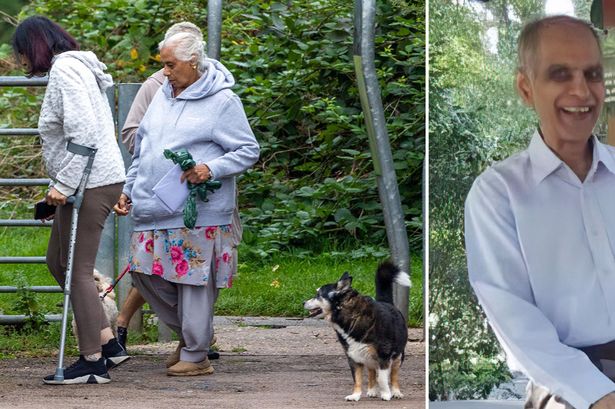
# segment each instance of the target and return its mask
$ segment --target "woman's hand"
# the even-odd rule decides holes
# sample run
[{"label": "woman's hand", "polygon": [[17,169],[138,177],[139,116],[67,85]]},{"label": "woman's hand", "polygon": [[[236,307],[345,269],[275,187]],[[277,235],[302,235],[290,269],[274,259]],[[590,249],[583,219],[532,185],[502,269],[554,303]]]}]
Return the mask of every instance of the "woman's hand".
[{"label": "woman's hand", "polygon": [[126,194],[122,193],[117,203],[114,207],[113,209],[118,216],[124,216],[128,215],[129,212],[131,207],[131,201]]},{"label": "woman's hand", "polygon": [[53,187],[47,192],[45,199],[45,200],[47,204],[57,206],[66,204],[67,196],[64,195],[57,190]]},{"label": "woman's hand", "polygon": [[183,172],[181,176],[181,181],[182,183],[186,180],[191,183],[194,184],[202,183],[210,179],[211,174],[209,169],[207,165],[203,164],[199,164],[188,170]]}]

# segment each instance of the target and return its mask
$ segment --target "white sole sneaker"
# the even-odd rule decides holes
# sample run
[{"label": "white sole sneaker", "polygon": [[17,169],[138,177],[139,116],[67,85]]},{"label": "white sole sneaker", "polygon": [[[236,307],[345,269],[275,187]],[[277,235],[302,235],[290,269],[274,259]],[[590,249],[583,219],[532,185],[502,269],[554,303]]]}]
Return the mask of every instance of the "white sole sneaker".
[{"label": "white sole sneaker", "polygon": [[81,384],[100,384],[109,383],[111,380],[108,374],[104,375],[99,375],[89,374],[83,376],[70,379],[65,379],[61,381],[57,381],[53,379],[44,379],[43,382],[50,385],[58,385]]},{"label": "white sole sneaker", "polygon": [[107,369],[111,369],[116,367],[125,362],[131,358],[129,355],[124,355],[122,356],[118,356],[105,358],[105,362]]}]

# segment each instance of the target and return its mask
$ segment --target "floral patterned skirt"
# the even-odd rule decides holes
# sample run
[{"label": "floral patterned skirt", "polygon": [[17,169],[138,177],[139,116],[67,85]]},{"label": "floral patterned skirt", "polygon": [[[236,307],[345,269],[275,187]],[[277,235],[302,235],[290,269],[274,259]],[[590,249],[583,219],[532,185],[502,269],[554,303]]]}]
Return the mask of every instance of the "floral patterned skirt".
[{"label": "floral patterned skirt", "polygon": [[198,285],[206,285],[210,280],[211,274],[215,274],[215,283],[218,288],[231,288],[235,264],[232,259],[235,255],[231,230],[231,225],[218,226],[198,227],[192,229],[184,228],[135,232],[131,236],[130,255],[127,268],[131,271],[152,275],[157,275],[168,281],[181,284]]}]

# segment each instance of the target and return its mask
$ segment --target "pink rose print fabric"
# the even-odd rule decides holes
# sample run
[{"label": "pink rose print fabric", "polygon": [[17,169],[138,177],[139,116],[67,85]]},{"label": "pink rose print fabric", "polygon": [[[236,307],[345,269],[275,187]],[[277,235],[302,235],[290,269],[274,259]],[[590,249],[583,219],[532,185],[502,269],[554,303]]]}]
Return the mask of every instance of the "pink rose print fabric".
[{"label": "pink rose print fabric", "polygon": [[157,275],[168,281],[182,284],[197,285],[208,285],[214,273],[215,283],[218,288],[231,288],[233,279],[233,266],[234,262],[233,241],[231,231],[232,225],[209,226],[190,229],[186,228],[138,232],[134,232],[131,238],[131,248],[128,266],[129,270],[151,275]]}]

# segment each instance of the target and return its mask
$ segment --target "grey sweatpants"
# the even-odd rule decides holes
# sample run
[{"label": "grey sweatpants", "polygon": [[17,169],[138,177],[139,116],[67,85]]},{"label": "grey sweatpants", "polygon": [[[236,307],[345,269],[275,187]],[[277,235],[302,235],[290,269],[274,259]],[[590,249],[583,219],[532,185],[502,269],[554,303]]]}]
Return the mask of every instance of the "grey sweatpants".
[{"label": "grey sweatpants", "polygon": [[132,271],[132,278],[136,287],[161,320],[181,337],[187,345],[180,351],[180,361],[197,362],[203,361],[206,357],[213,334],[213,320],[214,306],[219,290],[216,286],[215,279],[215,274],[211,274],[207,286],[198,286],[173,283],[155,275],[149,275]]},{"label": "grey sweatpants", "polygon": [[[81,355],[90,355],[101,351],[100,338],[100,331],[110,326],[103,309],[93,276],[93,271],[102,231],[106,220],[113,207],[117,203],[124,184],[120,183],[91,189],[86,189],[79,213],[71,282],[71,293],[70,300],[78,330],[79,348]],[[56,208],[51,234],[48,246],[46,260],[48,268],[60,286],[64,287],[67,264],[73,204],[67,204]]]}]

